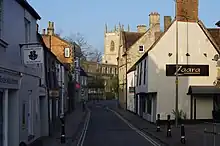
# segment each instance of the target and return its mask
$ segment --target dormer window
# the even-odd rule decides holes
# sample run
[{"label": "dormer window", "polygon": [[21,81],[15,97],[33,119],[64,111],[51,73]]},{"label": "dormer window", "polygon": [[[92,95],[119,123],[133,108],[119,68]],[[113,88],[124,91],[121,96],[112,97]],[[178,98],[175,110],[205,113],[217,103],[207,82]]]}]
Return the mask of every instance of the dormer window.
[{"label": "dormer window", "polygon": [[140,45],[139,48],[139,52],[144,52],[144,45]]},{"label": "dormer window", "polygon": [[70,48],[65,48],[64,50],[64,54],[65,58],[69,58],[70,56]]}]

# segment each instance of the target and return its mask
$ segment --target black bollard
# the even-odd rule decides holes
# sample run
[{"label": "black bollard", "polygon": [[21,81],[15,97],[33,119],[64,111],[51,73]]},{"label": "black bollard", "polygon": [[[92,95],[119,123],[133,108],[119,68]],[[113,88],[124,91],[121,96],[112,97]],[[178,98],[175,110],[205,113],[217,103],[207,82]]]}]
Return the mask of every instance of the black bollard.
[{"label": "black bollard", "polygon": [[66,142],[65,133],[65,124],[64,117],[62,117],[61,120],[61,139],[60,137],[61,144],[67,143]]},{"label": "black bollard", "polygon": [[160,114],[157,114],[157,132],[160,132]]},{"label": "black bollard", "polygon": [[24,142],[20,142],[19,146],[26,146],[28,145]]},{"label": "black bollard", "polygon": [[171,126],[170,115],[167,115],[167,137],[171,137],[172,136],[171,133]]},{"label": "black bollard", "polygon": [[185,128],[183,124],[181,126],[181,143],[184,144],[186,143],[185,136]]}]

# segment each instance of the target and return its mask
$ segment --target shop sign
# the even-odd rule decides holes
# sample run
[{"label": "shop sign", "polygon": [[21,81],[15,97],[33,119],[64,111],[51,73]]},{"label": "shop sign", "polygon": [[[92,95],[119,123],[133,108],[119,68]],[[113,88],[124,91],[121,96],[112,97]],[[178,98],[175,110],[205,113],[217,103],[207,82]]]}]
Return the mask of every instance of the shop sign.
[{"label": "shop sign", "polygon": [[43,48],[41,47],[28,47],[30,48],[25,48],[23,49],[24,59],[24,63],[27,64],[39,64],[43,63]]},{"label": "shop sign", "polygon": [[166,76],[176,76],[176,74],[177,72],[179,76],[209,76],[209,65],[185,65],[179,64],[178,67],[177,71],[176,69],[176,65],[174,64],[168,64],[170,65],[166,65]]},{"label": "shop sign", "polygon": [[7,70],[8,69],[0,69],[0,88],[5,88],[14,89],[18,89],[19,87],[19,83],[20,77],[19,72]]},{"label": "shop sign", "polygon": [[51,97],[55,97],[55,98],[59,97],[59,90],[49,90],[49,96]]},{"label": "shop sign", "polygon": [[135,87],[129,87],[129,93],[134,93],[135,91]]}]

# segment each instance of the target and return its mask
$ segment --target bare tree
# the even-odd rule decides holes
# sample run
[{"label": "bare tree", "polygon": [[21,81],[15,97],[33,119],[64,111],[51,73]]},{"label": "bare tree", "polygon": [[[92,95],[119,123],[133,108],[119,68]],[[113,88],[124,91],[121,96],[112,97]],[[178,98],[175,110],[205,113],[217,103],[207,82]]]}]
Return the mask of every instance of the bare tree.
[{"label": "bare tree", "polygon": [[86,57],[87,60],[90,61],[100,62],[102,57],[102,55],[101,51],[98,51],[100,50],[94,48],[93,46],[88,43],[84,36],[80,33],[75,33],[77,34],[72,34],[68,37],[65,37],[65,41],[66,40],[74,44],[74,41],[81,49],[81,51],[84,57]]}]

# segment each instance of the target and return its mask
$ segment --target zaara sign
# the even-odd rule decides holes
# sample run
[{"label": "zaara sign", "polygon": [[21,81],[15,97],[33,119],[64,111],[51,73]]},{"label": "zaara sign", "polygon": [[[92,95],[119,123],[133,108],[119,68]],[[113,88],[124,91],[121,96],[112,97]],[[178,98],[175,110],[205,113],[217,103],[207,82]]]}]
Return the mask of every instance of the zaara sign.
[{"label": "zaara sign", "polygon": [[179,76],[209,76],[209,65],[185,65],[179,64],[178,67],[177,71],[176,69],[176,65],[174,64],[167,64],[166,67],[166,76],[175,76],[177,72]]}]

